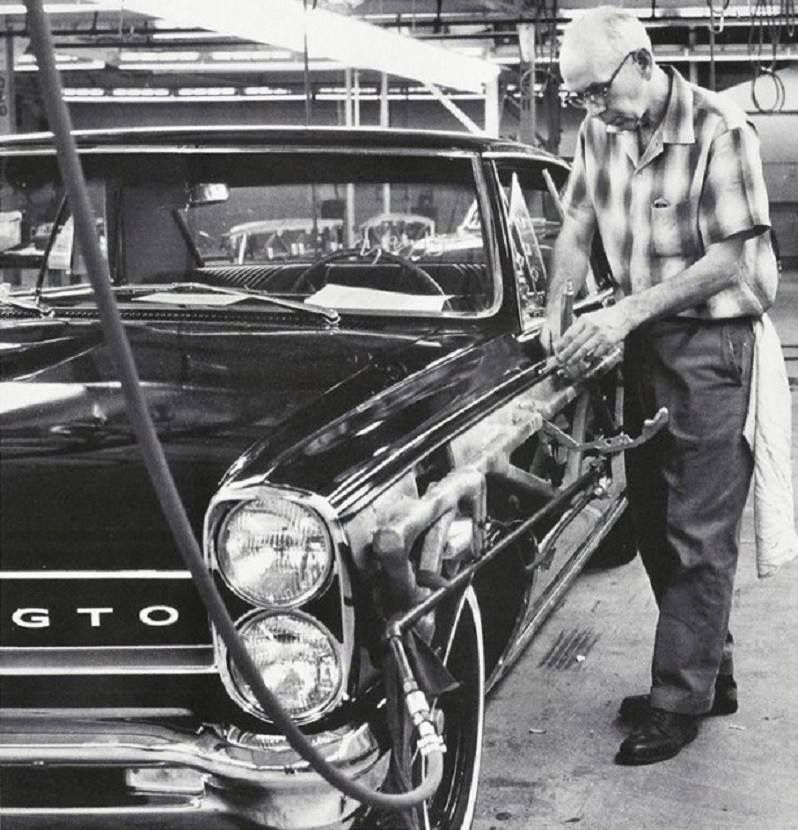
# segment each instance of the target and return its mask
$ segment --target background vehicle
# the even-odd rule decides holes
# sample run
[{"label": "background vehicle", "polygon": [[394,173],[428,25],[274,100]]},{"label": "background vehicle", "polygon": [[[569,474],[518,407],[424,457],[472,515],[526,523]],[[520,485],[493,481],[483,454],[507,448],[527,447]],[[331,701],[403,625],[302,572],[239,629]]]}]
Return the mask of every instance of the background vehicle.
[{"label": "background vehicle", "polygon": [[[156,426],[212,574],[265,681],[318,747],[350,774],[374,786],[394,787],[421,774],[385,663],[384,634],[400,618],[418,613],[409,644],[448,748],[443,784],[413,818],[419,826],[467,828],[475,805],[486,690],[502,675],[626,509],[620,461],[601,444],[617,430],[613,358],[578,382],[559,377],[538,343],[545,278],[545,256],[528,229],[552,227],[553,195],[542,170],[561,186],[568,170],[559,160],[519,145],[462,135],[368,131],[204,128],[201,136],[182,130],[88,133],[77,137],[116,295]],[[394,826],[395,817],[377,815],[331,789],[290,750],[232,666],[187,577],[142,468],[78,250],[68,244],[54,261],[49,243],[36,270],[0,258],[8,291],[0,308],[2,499],[1,757],[5,814],[88,821],[129,814],[139,823],[246,821],[270,827]],[[0,141],[2,210],[21,212],[27,228],[51,223],[50,240],[60,239],[69,217],[49,139],[39,136]],[[298,216],[304,227],[279,255],[228,255],[247,234],[293,231]],[[421,241],[397,245],[394,234],[372,234],[373,218],[430,216]],[[581,301],[587,307],[610,297],[610,288]]]}]

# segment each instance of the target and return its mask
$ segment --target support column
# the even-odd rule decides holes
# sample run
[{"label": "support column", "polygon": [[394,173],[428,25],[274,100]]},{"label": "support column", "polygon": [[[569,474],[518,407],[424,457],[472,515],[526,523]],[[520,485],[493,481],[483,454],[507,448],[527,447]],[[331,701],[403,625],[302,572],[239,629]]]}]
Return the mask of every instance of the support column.
[{"label": "support column", "polygon": [[562,117],[561,116],[562,107],[559,92],[559,83],[550,77],[545,87],[545,98],[547,109],[548,130],[545,148],[554,155],[558,155],[562,131],[561,124]]},{"label": "support column", "polygon": [[353,88],[354,92],[353,97],[353,123],[355,127],[359,127],[361,123],[360,114],[361,116],[360,107],[360,94],[359,71],[358,69],[354,69],[353,75],[354,81]]},{"label": "support column", "polygon": [[390,126],[389,101],[388,96],[388,77],[387,73],[381,73],[380,98],[380,127],[387,128]]},{"label": "support column", "polygon": [[[355,232],[355,195],[353,183],[346,183],[346,206],[344,220],[344,246],[350,248],[354,246]],[[345,127],[353,127],[353,80],[351,68],[345,67]]]},{"label": "support column", "polygon": [[691,84],[699,84],[698,75],[698,68],[695,59],[696,35],[695,27],[690,27],[688,31],[689,58],[688,69],[688,78]]},{"label": "support column", "polygon": [[[485,131],[489,136],[496,137],[500,136],[501,118],[501,104],[499,90],[498,74],[494,79],[486,83],[485,88],[485,102],[484,127]],[[486,60],[490,57],[487,52],[484,56]]]},{"label": "support column", "polygon": [[[388,89],[388,78],[387,73],[381,73],[380,98],[380,127],[384,129],[389,128],[390,124]],[[391,206],[391,198],[390,183],[387,182],[383,184],[382,199],[382,209],[384,213],[390,212]]]},{"label": "support column", "polygon": [[485,97],[485,114],[484,125],[485,131],[489,136],[498,137],[500,133],[500,118],[501,114],[500,107],[499,84],[498,77],[486,84]]},{"label": "support column", "polygon": [[13,34],[9,33],[0,38],[0,136],[16,133],[15,102],[14,77],[14,41]]},{"label": "support column", "polygon": [[352,69],[348,67],[345,67],[344,72],[345,91],[344,108],[344,126],[351,127],[353,123],[352,114]]},{"label": "support column", "polygon": [[519,47],[521,54],[519,86],[520,100],[519,140],[528,144],[537,144],[537,118],[535,94],[535,43],[536,33],[534,24],[518,24]]}]

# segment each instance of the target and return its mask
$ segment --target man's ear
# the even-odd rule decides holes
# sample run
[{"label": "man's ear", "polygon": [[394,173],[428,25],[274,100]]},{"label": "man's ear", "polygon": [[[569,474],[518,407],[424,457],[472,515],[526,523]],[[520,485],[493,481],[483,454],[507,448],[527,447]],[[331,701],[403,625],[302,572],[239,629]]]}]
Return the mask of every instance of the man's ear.
[{"label": "man's ear", "polygon": [[652,77],[653,64],[653,59],[651,54],[647,48],[640,48],[635,52],[633,57],[635,63],[638,67],[641,74],[647,81]]}]

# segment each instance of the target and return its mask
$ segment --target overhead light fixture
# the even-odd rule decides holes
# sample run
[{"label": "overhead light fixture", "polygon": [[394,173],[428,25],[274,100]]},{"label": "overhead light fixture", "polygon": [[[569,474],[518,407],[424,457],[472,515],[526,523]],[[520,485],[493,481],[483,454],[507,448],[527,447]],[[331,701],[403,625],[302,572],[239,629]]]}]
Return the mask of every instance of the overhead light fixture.
[{"label": "overhead light fixture", "polygon": [[98,87],[64,87],[64,98],[99,98],[105,96],[105,90]]},{"label": "overhead light fixture", "polygon": [[170,96],[170,90],[166,88],[130,87],[121,87],[115,88],[111,91],[111,95],[123,98],[164,98]]},{"label": "overhead light fixture", "polygon": [[249,50],[229,50],[214,50],[210,52],[211,59],[215,61],[237,62],[242,61],[255,61],[259,62],[272,61],[299,60],[302,57],[288,50],[265,49]]},{"label": "overhead light fixture", "polygon": [[[247,100],[252,101],[305,103],[305,94],[283,87],[248,87],[181,87],[176,89],[158,88],[119,87],[107,90],[95,87],[64,87],[64,97],[71,102],[99,104],[107,103],[126,104],[156,103],[173,105],[181,103],[202,101],[225,102]],[[414,91],[390,91],[387,96],[389,101],[404,101],[431,102],[437,99],[428,91],[414,87]],[[344,88],[323,87],[313,94],[316,101],[341,102],[348,100],[348,94]],[[460,101],[480,101],[482,94],[467,92],[455,92],[446,97]],[[360,97],[362,102],[378,103],[382,97],[376,90],[365,88]]]},{"label": "overhead light fixture", "polygon": [[191,62],[195,63],[199,61],[201,57],[200,52],[196,51],[144,51],[127,49],[120,52],[120,63],[138,64],[145,63],[162,63],[166,62],[171,63]]},{"label": "overhead light fixture", "polygon": [[[56,67],[60,72],[81,71],[92,71],[105,69],[106,64],[98,60],[80,60],[68,55],[59,55],[56,59]],[[14,65],[14,73],[21,73],[28,72],[32,73],[38,71],[38,66],[35,59],[31,60],[18,59]]]},{"label": "overhead light fixture", "polygon": [[496,80],[500,68],[491,62],[453,52],[370,24],[321,9],[306,9],[295,0],[229,0],[223,4],[215,0],[125,0],[125,10],[173,22],[180,26],[189,25],[251,41],[265,43],[303,54],[306,42],[309,58],[333,60],[347,67],[374,70],[455,89],[482,92],[485,85]]},{"label": "overhead light fixture", "polygon": [[[214,73],[227,73],[231,72],[240,73],[294,73],[303,71],[304,63],[299,61],[251,62],[232,62],[228,63],[204,61],[181,63],[159,62],[150,63],[144,62],[120,63],[118,69],[129,71],[177,72],[182,73],[191,72]],[[332,62],[314,61],[309,63],[309,70],[329,70],[337,67]]]},{"label": "overhead light fixture", "polygon": [[201,97],[230,97],[236,95],[236,87],[184,87],[177,90],[178,96]]}]

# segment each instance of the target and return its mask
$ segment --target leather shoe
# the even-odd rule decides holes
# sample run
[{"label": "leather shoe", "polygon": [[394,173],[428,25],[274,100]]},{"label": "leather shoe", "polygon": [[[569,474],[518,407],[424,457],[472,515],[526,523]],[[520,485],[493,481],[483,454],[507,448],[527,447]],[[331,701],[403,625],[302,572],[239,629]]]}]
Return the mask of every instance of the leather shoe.
[{"label": "leather shoe", "polygon": [[[712,707],[702,716],[722,716],[735,713],[738,709],[737,685],[732,675],[718,675],[715,684],[715,693]],[[618,713],[619,720],[629,723],[638,723],[644,718],[649,710],[649,695],[642,694],[625,697],[622,701]]]},{"label": "leather shoe", "polygon": [[642,765],[654,763],[674,757],[682,748],[695,739],[698,733],[698,718],[694,716],[650,707],[646,716],[641,723],[621,744],[615,762],[621,765]]}]

